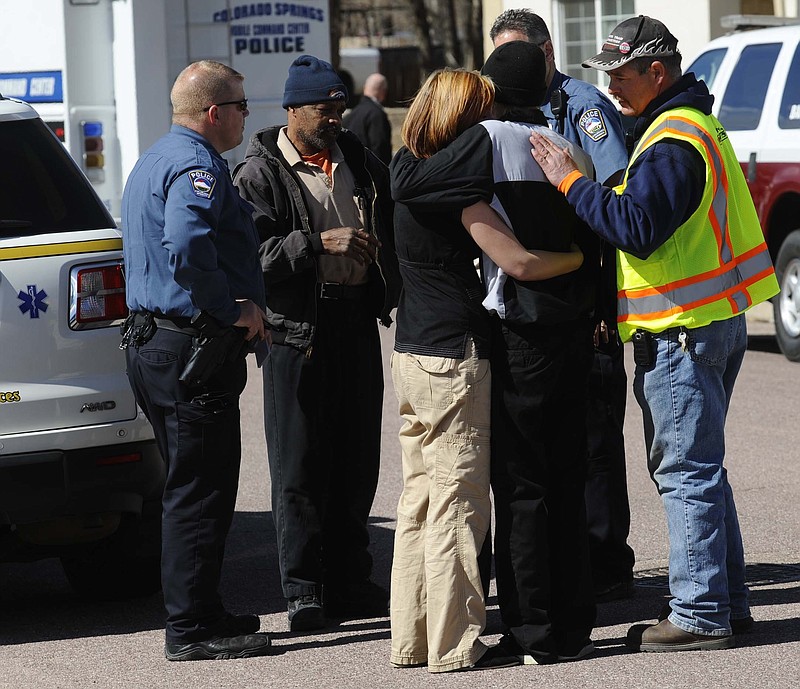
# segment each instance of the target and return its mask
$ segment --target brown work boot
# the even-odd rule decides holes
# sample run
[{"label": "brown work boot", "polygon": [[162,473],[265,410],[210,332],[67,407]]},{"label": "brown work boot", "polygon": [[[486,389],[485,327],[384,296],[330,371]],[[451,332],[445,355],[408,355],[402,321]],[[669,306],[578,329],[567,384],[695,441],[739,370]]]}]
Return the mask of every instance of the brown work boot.
[{"label": "brown work boot", "polygon": [[[734,635],[746,633],[750,632],[754,625],[754,618],[749,614],[747,617],[741,618],[731,618],[730,621],[731,630]],[[659,613],[658,618],[659,621],[666,620],[672,611],[671,607],[669,603],[665,603],[662,607]]]},{"label": "brown work boot", "polygon": [[643,624],[635,625],[629,629],[626,642],[629,647],[645,652],[669,652],[695,650],[719,650],[734,647],[734,635],[714,636],[683,631],[666,619],[654,625]]}]

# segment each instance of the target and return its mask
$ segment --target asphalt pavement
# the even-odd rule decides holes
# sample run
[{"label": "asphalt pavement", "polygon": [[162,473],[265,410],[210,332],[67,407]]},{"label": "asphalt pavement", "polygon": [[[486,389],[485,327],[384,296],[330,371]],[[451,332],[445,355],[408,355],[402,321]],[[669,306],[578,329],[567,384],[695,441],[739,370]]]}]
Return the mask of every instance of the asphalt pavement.
[{"label": "asphalt pavement", "polygon": [[[285,603],[280,593],[263,432],[260,377],[254,368],[243,399],[244,456],[238,504],[227,552],[222,588],[225,603],[233,611],[259,613],[263,630],[273,633],[274,656],[235,661],[169,663],[163,658],[163,612],[160,596],[125,602],[90,602],[73,595],[56,560],[0,566],[0,688],[98,688],[223,687],[233,689],[256,687],[371,688],[459,687],[620,688],[788,688],[800,686],[800,471],[798,463],[800,365],[787,362],[777,350],[768,306],[749,314],[750,344],[729,414],[726,464],[736,497],[745,544],[755,623],[753,632],[738,637],[736,648],[724,651],[651,654],[631,653],[623,643],[629,625],[653,619],[668,597],[666,533],[661,505],[645,466],[640,412],[631,395],[629,399],[626,434],[632,525],[630,541],[637,555],[634,598],[601,605],[594,636],[596,655],[578,662],[431,676],[424,668],[397,670],[389,666],[389,624],[386,618],[345,623],[310,635],[291,635],[287,629]],[[377,582],[388,586],[396,503],[400,492],[399,419],[388,375],[384,414],[382,474],[370,524]],[[489,599],[487,642],[493,643],[502,631],[494,595]],[[393,332],[383,332],[387,367]],[[358,409],[353,409],[353,423],[358,423]],[[629,374],[634,368],[627,350]]]}]

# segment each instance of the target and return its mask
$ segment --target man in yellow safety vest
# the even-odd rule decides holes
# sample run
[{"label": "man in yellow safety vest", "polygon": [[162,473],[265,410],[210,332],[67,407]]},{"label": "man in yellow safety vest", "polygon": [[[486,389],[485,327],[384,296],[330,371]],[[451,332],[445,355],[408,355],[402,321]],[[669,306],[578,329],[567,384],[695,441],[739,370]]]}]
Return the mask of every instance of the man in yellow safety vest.
[{"label": "man in yellow safety vest", "polygon": [[550,181],[560,189],[581,218],[617,250],[618,326],[622,341],[633,341],[635,363],[634,392],[643,412],[649,471],[665,506],[670,544],[670,608],[656,625],[635,625],[628,633],[628,645],[643,651],[714,650],[733,646],[735,634],[752,626],[745,575],[744,551],[732,492],[723,463],[725,451],[724,427],[728,404],[748,344],[744,311],[778,293],[778,286],[748,188],[724,128],[711,113],[713,97],[693,74],[682,75],[677,40],[660,21],[642,15],[622,22],[612,30],[600,53],[582,64],[609,73],[609,92],[620,104],[623,114],[637,117],[633,132],[633,150],[621,184],[609,190],[581,175],[566,152],[538,134],[531,135],[532,152]]}]

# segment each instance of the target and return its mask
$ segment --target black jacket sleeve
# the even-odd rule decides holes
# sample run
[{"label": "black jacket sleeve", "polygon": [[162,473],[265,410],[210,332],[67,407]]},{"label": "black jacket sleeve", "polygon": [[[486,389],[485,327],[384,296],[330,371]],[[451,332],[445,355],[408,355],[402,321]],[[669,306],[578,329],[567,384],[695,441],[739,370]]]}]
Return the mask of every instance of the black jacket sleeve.
[{"label": "black jacket sleeve", "polygon": [[440,209],[458,209],[465,208],[479,201],[491,201],[493,193],[492,154],[490,139],[485,129],[479,125],[475,125],[446,147],[427,159],[419,159],[413,156],[407,148],[401,148],[390,165],[392,199],[411,207],[435,206]]},{"label": "black jacket sleeve", "polygon": [[287,185],[275,177],[276,170],[260,157],[250,157],[235,171],[234,182],[241,196],[255,207],[253,216],[261,243],[259,252],[266,283],[276,283],[308,270],[316,270],[316,254],[321,253],[321,247],[315,247],[308,231],[303,231],[298,204],[291,202],[289,195],[293,192],[299,194],[299,190],[287,189]]}]

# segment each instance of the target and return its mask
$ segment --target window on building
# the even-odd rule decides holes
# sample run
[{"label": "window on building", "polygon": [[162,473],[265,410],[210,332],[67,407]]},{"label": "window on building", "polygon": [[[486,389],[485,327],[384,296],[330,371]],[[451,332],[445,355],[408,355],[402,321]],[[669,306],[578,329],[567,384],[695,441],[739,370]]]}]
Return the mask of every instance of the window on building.
[{"label": "window on building", "polygon": [[772,44],[760,44],[747,46],[742,52],[731,76],[720,107],[719,120],[728,131],[754,130],[758,127],[765,98],[775,63],[782,46],[779,42]]},{"label": "window on building", "polygon": [[558,27],[557,34],[554,38],[559,51],[558,62],[559,70],[574,77],[605,87],[607,83],[607,77],[599,70],[588,70],[581,67],[581,62],[598,52],[612,28],[622,21],[636,15],[634,0],[558,0]]}]

